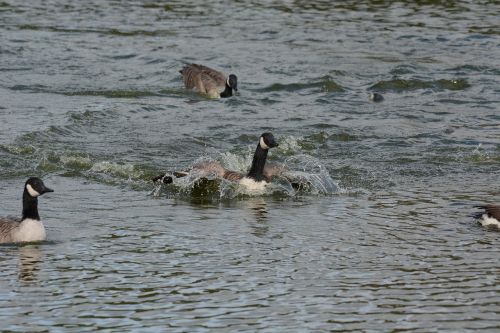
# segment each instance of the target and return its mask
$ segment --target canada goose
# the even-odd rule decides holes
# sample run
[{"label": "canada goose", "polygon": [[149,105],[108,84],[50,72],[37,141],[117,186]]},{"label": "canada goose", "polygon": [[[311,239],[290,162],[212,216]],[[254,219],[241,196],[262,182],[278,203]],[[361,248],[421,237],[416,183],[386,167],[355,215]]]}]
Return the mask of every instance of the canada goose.
[{"label": "canada goose", "polygon": [[38,212],[38,196],[48,192],[53,192],[53,190],[45,186],[42,180],[33,176],[27,180],[24,187],[23,198],[23,205],[22,218],[0,218],[0,243],[21,242],[26,242],[41,241],[46,239],[45,229],[40,219]]},{"label": "canada goose", "polygon": [[483,210],[483,211],[476,213],[474,216],[482,226],[492,226],[496,227],[500,229],[500,206],[490,205],[479,205],[481,206],[476,206],[474,207],[479,208]]},{"label": "canada goose", "polygon": [[231,74],[227,77],[222,73],[220,72],[205,66],[197,64],[190,64],[183,67],[184,68],[180,71],[186,88],[191,89],[202,94],[206,94],[211,98],[222,98],[231,97],[233,94],[233,90],[237,92],[237,75]]},{"label": "canada goose", "polygon": [[[260,137],[254,155],[250,169],[246,175],[238,172],[225,169],[219,162],[203,162],[195,164],[191,170],[202,175],[213,175],[233,182],[237,182],[250,190],[262,190],[270,182],[272,177],[284,171],[284,166],[276,165],[266,165],[267,154],[269,149],[278,146],[272,133],[263,133]],[[172,177],[162,175],[154,178],[153,181],[161,180],[162,182],[167,184],[173,182]],[[190,173],[189,172],[174,172],[174,177],[178,178],[186,176]]]}]

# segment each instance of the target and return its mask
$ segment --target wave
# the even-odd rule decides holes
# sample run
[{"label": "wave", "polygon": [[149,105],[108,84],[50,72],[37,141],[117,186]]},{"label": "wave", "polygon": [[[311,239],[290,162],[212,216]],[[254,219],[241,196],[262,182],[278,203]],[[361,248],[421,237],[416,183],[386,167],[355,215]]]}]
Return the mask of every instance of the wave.
[{"label": "wave", "polygon": [[369,88],[369,90],[385,92],[390,91],[400,92],[417,90],[422,89],[428,89],[441,91],[444,90],[450,90],[454,91],[465,90],[471,86],[466,79],[444,79],[428,81],[417,79],[411,79],[407,80],[403,79],[391,79],[393,80],[380,81],[375,84]]},{"label": "wave", "polygon": [[345,91],[344,87],[334,81],[333,78],[327,75],[323,77],[311,80],[309,82],[291,83],[286,84],[280,83],[275,83],[261,89],[258,89],[258,91],[263,92],[280,92],[278,91],[295,92],[310,89],[314,89],[314,92],[341,92]]}]

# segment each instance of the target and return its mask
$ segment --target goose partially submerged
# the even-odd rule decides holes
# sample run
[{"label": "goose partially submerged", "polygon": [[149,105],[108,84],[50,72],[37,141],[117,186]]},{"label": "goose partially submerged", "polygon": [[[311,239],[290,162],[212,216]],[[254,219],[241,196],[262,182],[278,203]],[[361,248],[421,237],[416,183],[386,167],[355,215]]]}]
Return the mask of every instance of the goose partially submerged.
[{"label": "goose partially submerged", "polygon": [[475,214],[474,216],[482,226],[488,226],[495,227],[499,229],[500,229],[500,206],[490,205],[482,205],[478,206],[474,206],[477,208],[480,208],[482,211]]},{"label": "goose partially submerged", "polygon": [[193,90],[199,93],[206,95],[211,98],[222,98],[231,97],[233,94],[233,90],[237,92],[237,75],[231,74],[227,77],[221,72],[205,66],[197,64],[190,64],[183,67],[183,68],[180,72],[182,76],[185,87]]},{"label": "goose partially submerged", "polygon": [[[194,165],[190,171],[174,172],[173,176],[177,178],[187,176],[190,172],[194,172],[198,175],[202,176],[207,175],[212,175],[229,181],[238,183],[251,191],[256,191],[263,190],[267,184],[271,181],[272,177],[277,176],[285,170],[284,166],[278,165],[266,165],[267,156],[269,149],[278,146],[272,133],[263,133],[260,137],[255,151],[250,169],[246,175],[238,172],[225,169],[219,162],[201,162]],[[161,181],[167,184],[173,182],[173,177],[161,175],[153,179],[153,181]]]},{"label": "goose partially submerged", "polygon": [[33,176],[27,180],[24,187],[23,198],[23,209],[21,218],[12,218],[8,217],[4,218],[0,218],[0,243],[27,242],[41,241],[46,239],[46,234],[44,226],[40,219],[38,212],[38,196],[48,192],[53,192],[53,190],[45,186],[42,180]]}]

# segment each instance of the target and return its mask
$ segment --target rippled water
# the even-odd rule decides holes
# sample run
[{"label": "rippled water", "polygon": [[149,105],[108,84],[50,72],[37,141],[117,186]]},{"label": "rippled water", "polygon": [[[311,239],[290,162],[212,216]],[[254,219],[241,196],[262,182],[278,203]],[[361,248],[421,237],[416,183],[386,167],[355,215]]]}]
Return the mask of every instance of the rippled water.
[{"label": "rippled water", "polygon": [[[0,6],[0,216],[19,214],[22,185],[29,175],[40,175],[55,191],[40,198],[40,212],[50,239],[39,244],[0,246],[0,329],[5,332],[118,332],[131,331],[208,332],[321,332],[330,331],[495,332],[500,330],[499,233],[479,227],[472,218],[473,204],[499,202],[500,150],[500,8],[497,1],[342,1],[168,1],[1,1]],[[204,158],[220,160],[233,169],[244,171],[261,132],[272,131],[281,146],[271,151],[268,158],[335,187],[335,191],[282,192],[263,196],[199,196],[188,188],[153,185],[149,178],[168,171],[183,169]],[[211,101],[184,90],[177,70],[190,61],[238,74],[240,94],[228,100]],[[367,100],[370,92],[381,92],[386,99],[379,104]]]}]

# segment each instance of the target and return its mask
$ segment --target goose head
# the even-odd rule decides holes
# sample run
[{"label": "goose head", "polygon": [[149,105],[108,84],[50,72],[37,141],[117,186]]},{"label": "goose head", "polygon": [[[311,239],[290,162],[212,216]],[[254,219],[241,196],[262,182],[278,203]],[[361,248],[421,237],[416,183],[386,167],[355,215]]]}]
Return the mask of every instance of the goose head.
[{"label": "goose head", "polygon": [[274,147],[275,147],[279,146],[274,137],[271,133],[266,132],[261,135],[259,142],[260,147],[265,150],[267,150]]},{"label": "goose head", "polygon": [[36,177],[31,177],[26,181],[25,186],[25,191],[30,197],[35,198],[36,198],[41,195],[48,192],[54,192],[53,190],[45,186],[42,180]]},{"label": "goose head", "polygon": [[232,74],[230,74],[227,80],[227,85],[235,91],[238,91],[237,86],[237,79],[236,75]]}]

